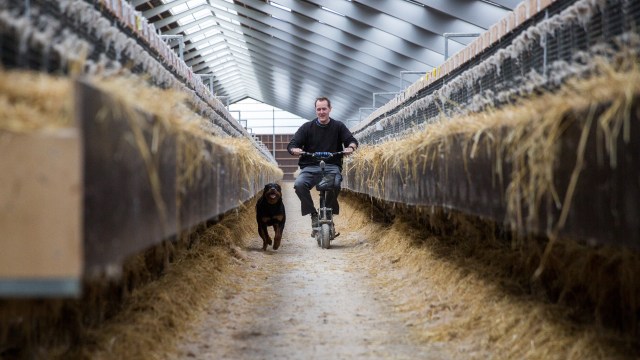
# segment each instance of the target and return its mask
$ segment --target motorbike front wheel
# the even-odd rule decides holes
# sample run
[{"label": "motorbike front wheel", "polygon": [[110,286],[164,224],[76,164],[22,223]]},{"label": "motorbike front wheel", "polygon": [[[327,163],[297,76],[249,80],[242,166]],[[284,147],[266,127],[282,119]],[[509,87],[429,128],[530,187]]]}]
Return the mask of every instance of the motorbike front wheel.
[{"label": "motorbike front wheel", "polygon": [[328,224],[322,224],[319,236],[320,236],[321,247],[327,250],[330,246],[331,234],[330,229],[330,225]]}]

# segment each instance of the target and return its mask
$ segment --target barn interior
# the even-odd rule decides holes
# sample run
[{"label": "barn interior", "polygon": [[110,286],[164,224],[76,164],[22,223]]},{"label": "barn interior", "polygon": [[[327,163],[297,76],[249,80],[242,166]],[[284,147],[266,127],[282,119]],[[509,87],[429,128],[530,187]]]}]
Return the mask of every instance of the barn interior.
[{"label": "barn interior", "polygon": [[[389,294],[406,292],[401,312],[413,320],[414,341],[419,345],[454,346],[461,333],[476,334],[468,347],[442,358],[637,358],[640,292],[638,240],[640,236],[639,50],[640,2],[625,0],[426,1],[206,0],[0,0],[0,358],[175,358],[176,334],[197,316],[185,307],[201,308],[234,272],[232,263],[245,261],[248,243],[257,238],[253,209],[266,183],[277,182],[291,189],[299,162],[285,150],[294,132],[277,133],[275,114],[270,132],[257,134],[231,105],[250,98],[313,121],[316,97],[329,96],[336,120],[346,123],[360,145],[344,162],[341,198],[349,210],[342,232],[364,231],[364,243],[378,255],[361,261]],[[417,289],[436,283],[441,295],[454,293],[466,310],[466,318],[441,319],[434,331],[434,310]],[[375,261],[402,268],[407,279],[389,279],[377,273]],[[118,349],[106,345],[119,335],[133,339]],[[335,349],[317,357],[347,356]],[[185,263],[203,273],[188,272]],[[501,295],[486,295],[496,287]],[[292,222],[309,220],[290,216]]]}]

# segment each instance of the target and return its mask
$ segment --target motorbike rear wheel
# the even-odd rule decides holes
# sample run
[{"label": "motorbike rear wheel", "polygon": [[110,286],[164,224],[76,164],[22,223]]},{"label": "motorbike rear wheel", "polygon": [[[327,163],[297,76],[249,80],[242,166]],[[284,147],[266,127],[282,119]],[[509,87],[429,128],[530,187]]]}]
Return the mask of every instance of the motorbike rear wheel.
[{"label": "motorbike rear wheel", "polygon": [[322,224],[321,227],[320,234],[319,232],[321,247],[327,250],[330,246],[331,234],[330,229],[330,225],[328,224]]}]

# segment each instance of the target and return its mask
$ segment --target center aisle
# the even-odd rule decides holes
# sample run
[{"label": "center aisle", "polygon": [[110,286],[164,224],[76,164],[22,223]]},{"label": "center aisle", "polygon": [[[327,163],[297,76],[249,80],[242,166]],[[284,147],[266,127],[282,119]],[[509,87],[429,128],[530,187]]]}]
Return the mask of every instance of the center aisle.
[{"label": "center aisle", "polygon": [[392,359],[447,358],[436,349],[429,349],[411,344],[404,321],[395,315],[392,307],[386,303],[380,289],[372,289],[368,280],[370,271],[382,270],[367,268],[356,260],[370,249],[360,233],[349,231],[347,222],[351,209],[345,202],[341,203],[342,214],[336,217],[336,229],[343,234],[332,242],[332,249],[322,250],[310,235],[310,216],[300,216],[300,204],[293,190],[293,183],[286,181],[283,185],[283,198],[287,212],[287,221],[281,246],[278,251],[261,251],[262,242],[257,233],[246,249],[239,250],[240,258],[229,284],[237,284],[236,288],[223,289],[225,301],[212,301],[191,332],[181,341],[180,354],[181,358],[250,359],[363,359],[379,358]]}]

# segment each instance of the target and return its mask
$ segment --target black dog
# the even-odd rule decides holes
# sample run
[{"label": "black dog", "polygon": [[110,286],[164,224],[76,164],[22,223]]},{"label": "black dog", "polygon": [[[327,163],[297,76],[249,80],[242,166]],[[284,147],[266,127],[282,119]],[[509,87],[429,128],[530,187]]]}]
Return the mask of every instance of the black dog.
[{"label": "black dog", "polygon": [[275,233],[273,244],[273,249],[277,250],[280,244],[286,219],[285,208],[282,199],[282,194],[280,185],[273,183],[268,183],[264,188],[262,196],[258,200],[256,204],[256,217],[258,225],[258,232],[263,241],[263,250],[266,250],[268,245],[272,245],[272,241],[267,230],[269,226],[273,226]]}]

